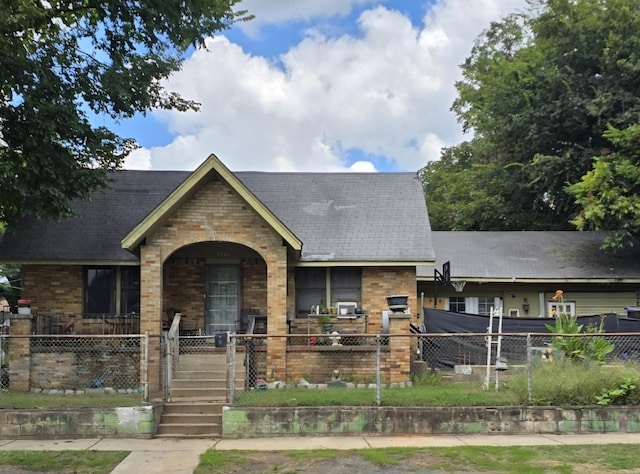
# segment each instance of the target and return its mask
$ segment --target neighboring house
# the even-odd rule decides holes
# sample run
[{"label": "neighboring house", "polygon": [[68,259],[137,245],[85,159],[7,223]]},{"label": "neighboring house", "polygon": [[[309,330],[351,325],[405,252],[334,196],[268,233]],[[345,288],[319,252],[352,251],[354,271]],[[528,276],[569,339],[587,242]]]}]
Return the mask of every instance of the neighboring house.
[{"label": "neighboring house", "polygon": [[[0,244],[0,262],[22,264],[22,298],[31,300],[31,312],[37,316],[77,316],[76,331],[84,322],[121,314],[140,314],[140,331],[157,337],[150,353],[152,362],[161,359],[159,338],[170,314],[179,310],[185,323],[204,335],[229,330],[246,330],[246,313],[266,314],[268,335],[284,334],[290,331],[305,332],[312,305],[335,306],[339,301],[355,302],[366,311],[370,332],[380,332],[388,294],[408,293],[410,309],[417,311],[416,267],[433,265],[435,257],[431,242],[430,227],[421,184],[416,173],[306,173],[230,172],[213,154],[195,172],[151,171],[116,171],[109,191],[93,193],[91,201],[75,203],[76,217],[57,222],[24,218],[13,232],[6,232]],[[267,364],[278,369],[286,363],[283,340],[268,345]],[[151,384],[159,382],[156,373]]]},{"label": "neighboring house", "polygon": [[[520,317],[551,317],[554,310],[580,316],[613,313],[625,315],[625,307],[636,307],[640,299],[640,253],[634,248],[614,254],[603,251],[600,247],[606,232],[551,231],[455,232],[433,231],[431,235],[437,259],[436,268],[440,273],[445,262],[450,262],[451,279],[460,291],[456,291],[452,285],[434,285],[434,267],[422,267],[418,269],[418,295],[424,295],[424,307],[434,308],[434,291],[438,309],[488,315],[491,307],[502,307],[505,316]],[[557,289],[564,291],[562,301],[552,299]]]}]

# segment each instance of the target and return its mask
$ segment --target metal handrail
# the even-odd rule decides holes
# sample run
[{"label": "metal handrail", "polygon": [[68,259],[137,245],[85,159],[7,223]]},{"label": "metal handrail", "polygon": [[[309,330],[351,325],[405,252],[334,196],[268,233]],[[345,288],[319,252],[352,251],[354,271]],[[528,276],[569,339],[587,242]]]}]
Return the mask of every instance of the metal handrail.
[{"label": "metal handrail", "polygon": [[165,344],[166,374],[165,397],[170,403],[171,399],[171,391],[173,383],[173,375],[179,361],[179,346],[181,313],[175,313],[171,326],[167,334],[167,343]]}]

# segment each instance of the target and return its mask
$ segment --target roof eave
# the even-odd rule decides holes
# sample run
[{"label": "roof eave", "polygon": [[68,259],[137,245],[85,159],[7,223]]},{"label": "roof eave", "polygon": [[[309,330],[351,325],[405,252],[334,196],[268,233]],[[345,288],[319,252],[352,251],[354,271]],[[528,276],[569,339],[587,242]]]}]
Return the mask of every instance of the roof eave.
[{"label": "roof eave", "polygon": [[[489,278],[485,278],[458,276],[451,276],[452,281],[463,280],[474,283],[509,283],[520,284],[527,283],[532,284],[555,283],[618,283],[629,283],[636,284],[640,283],[640,278],[612,277],[567,278],[543,278],[545,277],[533,278],[503,277]],[[417,277],[418,281],[433,282],[433,276],[421,275]]]},{"label": "roof eave", "polygon": [[429,266],[434,266],[434,262],[430,261],[370,261],[362,260],[356,261],[334,260],[326,260],[304,261],[305,260],[296,262],[295,266],[300,267],[379,267],[406,267]]}]

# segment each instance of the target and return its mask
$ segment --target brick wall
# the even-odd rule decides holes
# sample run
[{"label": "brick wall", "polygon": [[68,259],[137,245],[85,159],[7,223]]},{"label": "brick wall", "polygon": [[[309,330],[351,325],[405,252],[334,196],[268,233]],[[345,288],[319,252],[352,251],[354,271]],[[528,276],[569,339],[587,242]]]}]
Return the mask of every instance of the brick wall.
[{"label": "brick wall", "polygon": [[33,314],[52,315],[73,315],[82,313],[83,297],[82,266],[62,265],[22,265],[22,284],[23,288],[21,298],[32,300],[31,309]]},{"label": "brick wall", "polygon": [[[148,237],[146,243],[141,246],[141,312],[144,316],[141,322],[141,330],[154,334],[160,334],[162,316],[170,297],[175,297],[170,306],[183,301],[185,308],[179,308],[186,318],[196,318],[201,322],[204,315],[203,288],[196,280],[204,281],[204,274],[188,276],[186,293],[193,302],[184,301],[178,287],[164,285],[163,264],[178,250],[195,243],[206,242],[228,242],[243,245],[255,251],[262,257],[262,261],[244,267],[245,277],[249,279],[245,294],[244,306],[253,303],[269,316],[268,327],[270,332],[284,333],[286,322],[287,252],[281,238],[225,183],[215,178],[206,184],[153,234]],[[284,373],[284,357],[279,355],[275,343],[268,353],[268,363]],[[150,373],[152,388],[159,383],[160,374]],[[150,354],[151,362],[160,359],[159,349]],[[167,269],[169,282],[174,280],[173,267]],[[256,285],[260,274],[266,275],[266,282]],[[187,269],[177,269],[177,274],[184,274]]]},{"label": "brick wall", "polygon": [[191,321],[199,328],[204,330],[204,323],[203,319],[205,304],[204,296],[205,292],[205,278],[206,266],[204,260],[193,258],[183,258],[165,262],[163,274],[164,279],[163,294],[163,315],[171,309],[182,313],[183,320]]}]

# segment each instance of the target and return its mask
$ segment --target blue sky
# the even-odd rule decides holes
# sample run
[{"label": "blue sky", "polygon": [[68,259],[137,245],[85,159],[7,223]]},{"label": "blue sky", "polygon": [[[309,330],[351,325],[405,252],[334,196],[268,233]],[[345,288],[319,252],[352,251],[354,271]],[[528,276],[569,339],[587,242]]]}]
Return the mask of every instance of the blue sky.
[{"label": "blue sky", "polygon": [[190,52],[182,68],[167,81],[166,88],[203,104],[197,113],[157,111],[118,124],[117,132],[136,139],[143,148],[130,155],[125,167],[145,169],[194,169],[213,152],[232,170],[297,171],[416,171],[428,161],[438,159],[442,147],[454,145],[466,138],[449,108],[455,97],[454,82],[460,78],[459,66],[470,51],[474,40],[491,22],[525,6],[525,0],[245,0],[241,6],[257,16],[255,20],[240,24],[206,42],[209,49]]}]

